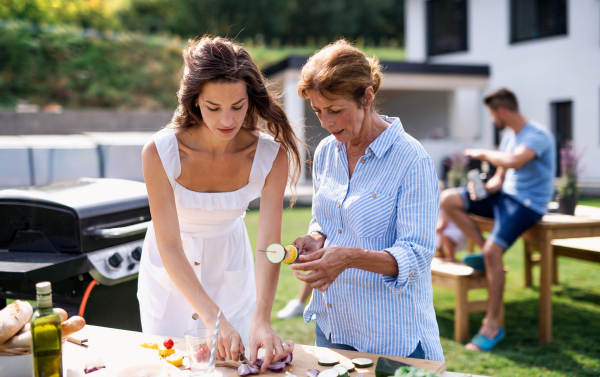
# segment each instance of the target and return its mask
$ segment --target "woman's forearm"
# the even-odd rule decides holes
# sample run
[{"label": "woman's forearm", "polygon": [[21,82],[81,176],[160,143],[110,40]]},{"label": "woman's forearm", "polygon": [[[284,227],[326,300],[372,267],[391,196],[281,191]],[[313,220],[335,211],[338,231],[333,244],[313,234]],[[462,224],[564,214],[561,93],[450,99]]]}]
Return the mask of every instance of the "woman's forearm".
[{"label": "woman's forearm", "polygon": [[355,268],[390,276],[397,276],[399,271],[398,268],[398,264],[396,260],[392,255],[385,251],[377,251],[354,248],[348,248],[349,268]]},{"label": "woman's forearm", "polygon": [[256,307],[253,316],[252,321],[256,323],[270,323],[271,312],[277,288],[280,268],[280,264],[271,264],[266,258],[257,258],[256,275],[257,298]]}]

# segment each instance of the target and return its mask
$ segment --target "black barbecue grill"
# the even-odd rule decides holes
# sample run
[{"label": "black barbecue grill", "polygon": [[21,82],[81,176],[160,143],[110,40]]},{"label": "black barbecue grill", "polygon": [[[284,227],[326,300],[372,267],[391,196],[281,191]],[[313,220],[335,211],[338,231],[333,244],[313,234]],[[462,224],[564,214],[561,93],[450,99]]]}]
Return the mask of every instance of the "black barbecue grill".
[{"label": "black barbecue grill", "polygon": [[[136,296],[138,271],[144,237],[151,219],[145,184],[129,180],[84,178],[76,181],[0,191],[0,298],[34,299],[35,284],[40,281],[52,281],[55,306],[63,307],[72,315],[79,311],[85,291],[95,279],[98,284],[92,290],[85,308],[85,316],[87,323],[131,330],[140,330],[139,308]],[[0,307],[6,304],[0,300]]]}]

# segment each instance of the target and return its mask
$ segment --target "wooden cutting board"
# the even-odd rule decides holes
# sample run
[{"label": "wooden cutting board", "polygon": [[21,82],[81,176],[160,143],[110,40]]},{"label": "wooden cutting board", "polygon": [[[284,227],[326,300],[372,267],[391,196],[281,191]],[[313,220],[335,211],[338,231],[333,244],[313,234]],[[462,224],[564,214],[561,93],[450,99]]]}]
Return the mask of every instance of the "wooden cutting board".
[{"label": "wooden cutting board", "polygon": [[[350,377],[355,377],[362,373],[366,377],[370,377],[375,376],[375,369],[377,361],[380,356],[399,361],[423,369],[439,374],[445,371],[446,367],[445,363],[434,361],[401,357],[388,356],[366,353],[325,348],[305,345],[296,344],[294,350],[294,357],[292,363],[287,366],[286,370],[299,377],[307,377],[306,371],[309,369],[315,369],[322,371],[331,367],[320,366],[317,359],[324,358],[329,358],[341,361],[349,361],[356,358],[367,358],[373,360],[374,364],[371,368],[358,368],[353,372],[350,373]],[[277,373],[268,370],[261,375],[274,375],[283,376],[284,372]],[[232,373],[224,375],[226,377],[232,377],[237,376],[237,371],[232,369]]]},{"label": "wooden cutting board", "polygon": [[[81,331],[73,335],[88,339],[89,348],[66,342],[63,346],[63,364],[64,368],[83,369],[81,362],[87,358],[92,351],[103,356],[107,366],[119,364],[135,364],[140,360],[135,357],[140,356],[152,355],[154,360],[158,360],[157,351],[140,348],[140,344],[146,342],[154,342],[161,343],[166,337],[149,335],[135,332],[88,325]],[[294,350],[294,360],[284,369],[299,377],[307,377],[306,373],[307,369],[316,369],[320,371],[331,368],[318,365],[318,359],[326,357],[336,359],[342,362],[362,357],[372,359],[375,365],[370,368],[356,368],[356,371],[350,373],[350,377],[357,377],[360,373],[367,377],[374,377],[376,362],[380,355],[340,350],[296,344]],[[395,360],[440,374],[445,371],[445,363],[433,361],[389,356],[385,357]],[[227,362],[233,367],[224,368],[224,367],[217,368],[223,377],[236,377],[238,363]],[[180,353],[186,354],[184,339],[172,338],[176,343],[174,348]],[[277,373],[268,370],[261,375],[249,376],[247,377],[259,377],[264,375],[284,377],[284,372]],[[189,365],[185,357],[184,364],[180,369],[185,369],[185,365]],[[222,366],[219,362],[216,366]]]}]

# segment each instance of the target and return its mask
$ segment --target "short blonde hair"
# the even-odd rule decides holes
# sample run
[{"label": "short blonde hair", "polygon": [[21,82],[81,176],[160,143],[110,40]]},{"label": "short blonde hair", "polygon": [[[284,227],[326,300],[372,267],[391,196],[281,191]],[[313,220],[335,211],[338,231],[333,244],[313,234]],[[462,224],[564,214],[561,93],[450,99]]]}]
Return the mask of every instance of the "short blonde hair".
[{"label": "short blonde hair", "polygon": [[324,48],[312,55],[302,69],[300,81],[297,87],[299,97],[308,98],[308,91],[314,90],[319,92],[325,98],[332,94],[351,98],[360,106],[365,106],[363,99],[367,87],[372,86],[375,93],[379,90],[382,80],[381,65],[377,57],[369,57],[346,40],[342,39],[323,47]]}]

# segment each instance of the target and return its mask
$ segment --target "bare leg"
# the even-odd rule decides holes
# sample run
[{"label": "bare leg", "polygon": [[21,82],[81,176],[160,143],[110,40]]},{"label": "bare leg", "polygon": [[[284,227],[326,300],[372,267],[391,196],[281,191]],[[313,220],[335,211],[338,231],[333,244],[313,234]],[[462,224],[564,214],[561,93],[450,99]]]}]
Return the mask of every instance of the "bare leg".
[{"label": "bare leg", "polygon": [[312,287],[308,284],[303,282],[302,284],[301,282],[301,287],[296,299],[300,301],[304,304],[306,304],[306,302],[312,293]]},{"label": "bare leg", "polygon": [[462,198],[456,189],[447,189],[442,193],[441,202],[441,206],[453,222],[462,230],[464,234],[483,250],[484,243],[485,241],[477,224],[477,223],[470,219],[464,209],[463,199]]},{"label": "bare leg", "polygon": [[[502,259],[504,251],[500,246],[488,240],[484,245],[483,252],[486,269],[486,276],[488,283],[488,299],[487,312],[479,332],[483,335],[489,338],[495,338],[498,334],[499,325],[498,320],[502,305],[505,280],[504,267]],[[465,348],[469,350],[479,350],[479,347],[469,342]]]},{"label": "bare leg", "polygon": [[444,261],[451,262],[458,262],[455,258],[455,252],[456,244],[448,237],[442,234],[442,241],[443,247],[445,247],[448,253],[448,256],[444,258]]}]

